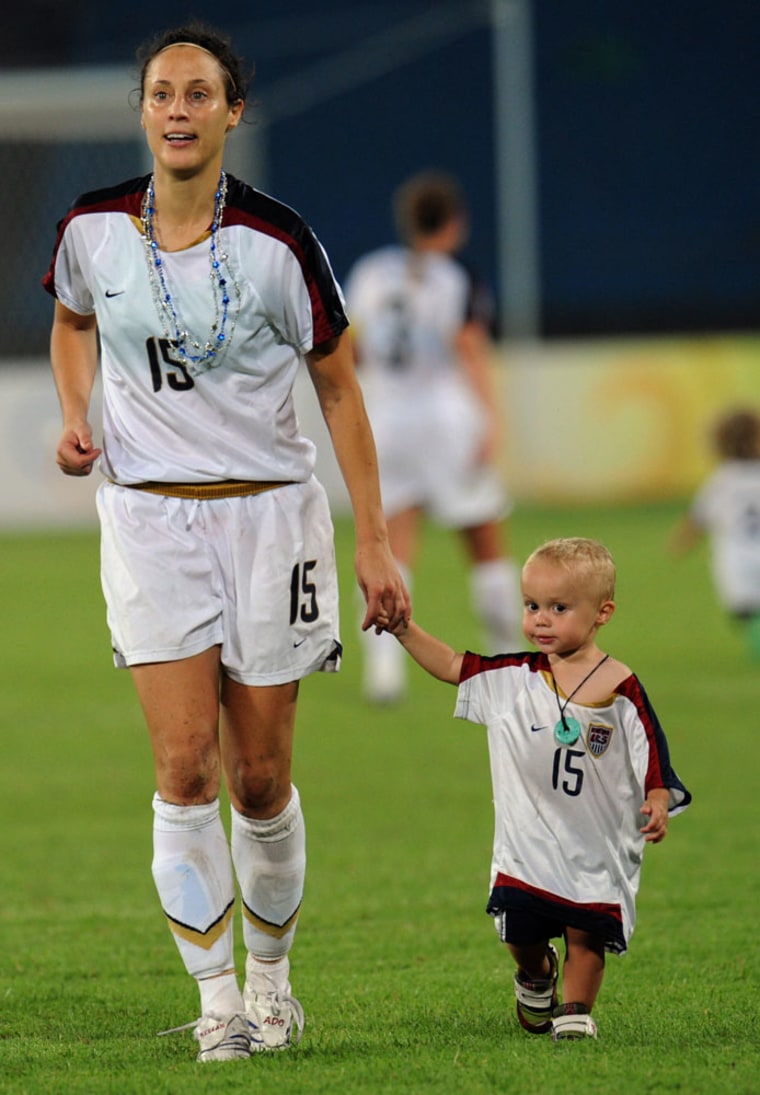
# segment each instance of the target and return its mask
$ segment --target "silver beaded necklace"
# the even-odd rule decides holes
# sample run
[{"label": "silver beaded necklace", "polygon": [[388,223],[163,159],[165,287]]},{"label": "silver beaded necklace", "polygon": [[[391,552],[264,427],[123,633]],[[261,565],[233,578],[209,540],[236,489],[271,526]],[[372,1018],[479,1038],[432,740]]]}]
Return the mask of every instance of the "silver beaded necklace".
[{"label": "silver beaded necklace", "polygon": [[[215,196],[214,214],[211,227],[209,250],[210,277],[214,304],[214,316],[208,337],[202,342],[190,332],[180,313],[178,301],[170,290],[164,262],[154,230],[155,201],[154,176],[151,175],[141,206],[141,226],[152,293],[165,335],[173,344],[175,350],[190,374],[197,374],[218,366],[232,341],[241,305],[241,293],[236,280],[228,265],[228,255],[218,247],[218,234],[222,221],[227,196],[227,176],[222,170]],[[234,310],[230,314],[231,290],[235,298]]]}]

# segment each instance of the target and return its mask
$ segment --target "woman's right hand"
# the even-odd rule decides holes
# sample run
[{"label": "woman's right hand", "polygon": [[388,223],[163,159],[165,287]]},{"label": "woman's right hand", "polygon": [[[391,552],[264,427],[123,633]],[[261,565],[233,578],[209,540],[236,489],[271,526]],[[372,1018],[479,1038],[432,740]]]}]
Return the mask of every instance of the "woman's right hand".
[{"label": "woman's right hand", "polygon": [[65,429],[59,441],[56,453],[56,462],[61,471],[66,475],[78,477],[88,476],[92,471],[94,463],[101,454],[102,450],[93,447],[90,426],[86,423],[82,423],[80,427]]}]

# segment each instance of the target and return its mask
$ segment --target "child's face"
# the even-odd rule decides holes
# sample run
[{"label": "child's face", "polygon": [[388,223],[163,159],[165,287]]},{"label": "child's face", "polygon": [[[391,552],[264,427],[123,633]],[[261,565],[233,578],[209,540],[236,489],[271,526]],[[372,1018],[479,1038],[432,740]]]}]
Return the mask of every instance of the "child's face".
[{"label": "child's face", "polygon": [[594,644],[596,632],[601,625],[607,622],[614,610],[614,602],[602,599],[587,576],[575,574],[566,568],[549,562],[536,561],[524,567],[522,575],[523,606],[523,631],[529,642],[548,654],[568,654]]}]

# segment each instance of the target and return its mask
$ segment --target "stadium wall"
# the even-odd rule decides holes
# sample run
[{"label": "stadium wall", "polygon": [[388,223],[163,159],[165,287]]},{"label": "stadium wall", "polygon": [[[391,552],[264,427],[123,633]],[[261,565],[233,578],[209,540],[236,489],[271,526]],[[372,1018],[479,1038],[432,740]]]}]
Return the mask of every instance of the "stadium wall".
[{"label": "stadium wall", "polygon": [[[760,337],[738,336],[517,344],[502,344],[495,357],[495,380],[505,420],[504,475],[517,502],[550,504],[661,501],[690,495],[712,463],[708,432],[717,413],[742,402],[760,406]],[[62,477],[53,460],[61,425],[54,387],[46,361],[26,359],[0,368],[0,462],[4,487],[0,504],[0,528],[9,529],[95,525],[94,493],[100,478],[97,471],[87,481]],[[337,514],[348,509],[347,497],[308,378],[304,371],[295,389],[301,427],[317,444],[320,454],[317,469]],[[99,417],[93,414],[93,426],[99,436]]]},{"label": "stadium wall", "polygon": [[709,432],[717,415],[738,404],[760,405],[760,336],[700,336],[690,337],[554,342],[503,349],[497,376],[506,419],[505,474],[517,498],[544,503],[662,501],[690,495],[714,461]]}]

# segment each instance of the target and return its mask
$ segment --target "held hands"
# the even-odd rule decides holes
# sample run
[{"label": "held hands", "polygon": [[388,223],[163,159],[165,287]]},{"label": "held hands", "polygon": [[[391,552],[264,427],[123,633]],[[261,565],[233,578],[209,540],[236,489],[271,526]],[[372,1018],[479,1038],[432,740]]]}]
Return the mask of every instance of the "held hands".
[{"label": "held hands", "polygon": [[366,601],[366,611],[361,627],[365,631],[374,626],[377,633],[407,625],[411,614],[411,602],[410,597],[387,544],[378,543],[358,548],[356,555],[356,570],[358,582]]},{"label": "held hands", "polygon": [[375,622],[375,634],[379,635],[383,632],[386,631],[398,638],[405,634],[409,627],[409,618],[403,616],[394,621],[381,609]]},{"label": "held hands", "polygon": [[88,423],[84,422],[75,426],[66,428],[59,441],[56,453],[56,464],[65,475],[80,477],[88,476],[92,471],[94,463],[101,454],[102,450],[93,447],[91,431]]},{"label": "held hands", "polygon": [[660,788],[650,792],[641,809],[641,813],[648,816],[649,820],[640,830],[647,842],[657,843],[665,838],[668,826],[668,808],[669,792],[665,789]]}]

